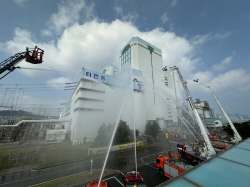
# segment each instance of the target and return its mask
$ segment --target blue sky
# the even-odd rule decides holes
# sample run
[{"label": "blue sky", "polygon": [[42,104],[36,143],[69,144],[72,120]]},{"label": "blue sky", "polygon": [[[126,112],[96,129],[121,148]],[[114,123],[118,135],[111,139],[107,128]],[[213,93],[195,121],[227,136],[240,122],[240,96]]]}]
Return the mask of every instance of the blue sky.
[{"label": "blue sky", "polygon": [[[30,70],[16,70],[3,79],[0,84],[18,84],[14,104],[17,100],[19,91],[26,90],[22,88],[43,86],[48,91],[25,91],[22,104],[28,104],[36,108],[62,108],[61,103],[65,103],[71,92],[63,90],[66,82],[73,82],[82,67],[100,72],[108,64],[117,65],[120,50],[132,36],[138,36],[161,49],[163,56],[163,64],[170,66],[175,65],[179,67],[188,83],[193,99],[198,98],[209,101],[216,114],[220,112],[212,97],[202,85],[193,83],[191,79],[198,78],[210,85],[227,111],[230,112],[250,115],[249,97],[250,83],[249,63],[250,59],[249,52],[250,36],[249,38],[250,22],[249,1],[218,1],[214,0],[208,1],[200,1],[196,0],[190,1],[179,0],[151,1],[140,0],[114,1],[82,1],[78,0],[72,1],[55,1],[45,0],[41,1],[23,0],[2,0],[0,16],[1,29],[0,42],[0,57],[1,61],[16,53],[24,51],[26,47],[32,47],[36,45],[45,50],[44,63],[36,66],[21,62],[18,66],[53,70],[53,72]],[[16,85],[0,85],[0,102],[2,102],[6,88],[14,88]],[[12,91],[8,91],[4,103],[7,103],[8,96],[10,97]],[[21,85],[23,84],[41,84],[39,85]]]}]

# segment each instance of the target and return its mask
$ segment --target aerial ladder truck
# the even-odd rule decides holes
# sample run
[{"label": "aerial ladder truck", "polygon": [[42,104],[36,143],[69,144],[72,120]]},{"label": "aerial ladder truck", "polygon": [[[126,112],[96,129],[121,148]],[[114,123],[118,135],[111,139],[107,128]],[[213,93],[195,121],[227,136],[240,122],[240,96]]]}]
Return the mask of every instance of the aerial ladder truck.
[{"label": "aerial ladder truck", "polygon": [[242,138],[235,127],[225,111],[215,95],[213,91],[210,86],[209,86],[205,84],[198,79],[197,79],[195,80],[194,81],[194,82],[198,82],[200,81],[202,85],[203,84],[206,88],[208,88],[211,93],[213,96],[219,107],[223,113],[231,127],[232,131],[233,129],[234,135],[234,139],[231,141],[237,143],[241,141],[242,139]]},{"label": "aerial ladder truck", "polygon": [[[179,69],[175,65],[174,67],[170,67],[172,70],[178,73],[181,83],[184,89],[185,93],[187,97],[187,101],[188,101],[192,110],[194,114],[200,129],[205,142],[204,147],[204,153],[201,154],[201,156],[206,158],[207,159],[211,158],[212,156],[216,154],[216,152],[212,144],[208,135],[208,133],[202,121],[194,104],[193,100],[187,87],[187,82],[184,80],[182,75]],[[167,67],[165,67],[161,70],[166,71],[167,71]]]},{"label": "aerial ladder truck", "polygon": [[[179,155],[177,154],[173,155],[170,151],[167,156],[159,155],[156,159],[156,164],[157,170],[160,175],[163,175],[169,178],[173,178],[188,170],[192,168],[192,166],[187,164],[181,160],[180,156],[183,156],[182,152],[183,153],[188,154],[191,159],[198,163],[210,158],[214,155],[216,154],[216,152],[209,139],[207,130],[206,130],[195,106],[189,91],[187,87],[187,82],[183,79],[182,75],[179,70],[176,66],[172,67],[169,67],[178,74],[183,87],[187,97],[187,99],[195,116],[205,142],[203,152],[199,155],[201,156],[196,156],[195,153],[189,154],[186,150],[186,152],[182,149],[186,149],[185,145],[178,144],[178,149]],[[161,70],[166,71],[167,71],[167,67],[165,67]]]},{"label": "aerial ladder truck", "polygon": [[43,59],[44,50],[41,49],[36,46],[34,47],[36,48],[26,48],[26,51],[24,52],[18,53],[13,56],[12,56],[0,63],[0,74],[5,73],[3,72],[10,71],[0,78],[0,80],[6,76],[17,68],[21,68],[19,67],[15,67],[16,65],[24,59],[26,59],[26,61],[32,64],[41,64]]}]

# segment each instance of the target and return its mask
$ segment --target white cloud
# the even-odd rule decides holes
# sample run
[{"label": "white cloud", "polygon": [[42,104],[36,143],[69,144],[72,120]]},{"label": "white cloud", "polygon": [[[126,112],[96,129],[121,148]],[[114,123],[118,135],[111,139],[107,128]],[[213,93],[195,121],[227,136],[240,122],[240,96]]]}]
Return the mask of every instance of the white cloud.
[{"label": "white cloud", "polygon": [[203,35],[197,35],[193,37],[192,37],[191,41],[193,46],[198,46],[203,44],[208,41],[212,39],[211,35],[212,35],[210,32],[209,34]]},{"label": "white cloud", "polygon": [[193,46],[200,47],[198,46],[202,45],[207,42],[213,40],[225,39],[231,35],[231,32],[221,33],[223,32],[219,32],[215,34],[210,33],[203,35],[195,35],[195,36],[190,39],[192,40],[190,40]]},{"label": "white cloud", "polygon": [[228,89],[240,90],[243,86],[247,86],[249,85],[250,75],[249,73],[242,69],[239,69],[235,70],[231,70],[223,74],[221,74],[210,81],[209,84],[214,90],[220,91]]},{"label": "white cloud", "polygon": [[[52,15],[48,23],[49,28],[54,31],[58,34],[60,34],[64,29],[69,27],[79,21],[80,17],[80,12],[83,11],[86,20],[91,19],[94,17],[93,8],[94,8],[94,4],[87,5],[85,1],[83,0],[68,1],[70,0],[66,1],[64,1],[60,4],[58,8],[58,12],[53,14]],[[46,30],[42,32],[47,34]]]},{"label": "white cloud", "polygon": [[114,9],[119,16],[122,16],[123,15],[123,11],[122,7],[118,6],[115,6]]},{"label": "white cloud", "polygon": [[123,12],[123,11],[122,7],[116,5],[114,8],[115,11],[120,18],[121,16],[121,20],[127,22],[134,22],[139,16],[138,14],[134,12],[129,12],[126,16]]},{"label": "white cloud", "polygon": [[175,7],[177,3],[177,0],[173,0],[170,5],[170,7]]},{"label": "white cloud", "polygon": [[232,34],[231,32],[227,32],[223,33],[221,32],[219,32],[215,34],[214,38],[217,39],[224,39],[228,37]]},{"label": "white cloud", "polygon": [[201,14],[200,12],[201,17],[205,17],[208,13],[208,9],[202,9]]},{"label": "white cloud", "polygon": [[[39,65],[34,65],[23,62],[25,63],[25,67],[29,67],[49,69],[60,71],[75,72],[77,75],[81,68],[76,69],[75,67],[82,67],[93,70],[100,71],[108,64],[118,65],[118,57],[120,51],[131,37],[138,36],[156,46],[162,49],[163,59],[164,65],[181,65],[185,68],[185,72],[190,72],[195,69],[195,65],[198,63],[198,59],[192,59],[193,47],[191,46],[189,41],[184,38],[176,36],[174,33],[168,32],[158,28],[148,32],[140,32],[131,22],[127,22],[116,20],[110,23],[99,22],[95,20],[88,22],[81,25],[75,24],[66,29],[58,39],[57,44],[53,41],[46,43],[33,42],[32,35],[29,31],[16,28],[13,39],[2,44],[2,50],[7,50],[11,55],[21,51],[24,51],[27,46],[37,46],[45,50],[43,64]],[[28,76],[37,75],[38,72],[30,71],[21,71]],[[50,66],[46,66],[47,62]]]},{"label": "white cloud", "polygon": [[238,69],[234,70],[231,70],[223,74],[218,74],[220,75],[216,76],[210,71],[194,73],[193,78],[188,80],[188,85],[190,89],[194,92],[208,92],[208,90],[203,86],[193,82],[194,79],[198,79],[204,83],[204,84],[208,85],[216,92],[223,92],[232,91],[232,90],[236,92],[239,91],[245,91],[250,89],[250,85],[249,82],[250,78],[250,74],[246,71],[242,69]]},{"label": "white cloud", "polygon": [[163,24],[167,22],[169,19],[167,16],[167,15],[166,11],[161,17],[161,20]]},{"label": "white cloud", "polygon": [[134,12],[130,12],[126,15],[122,16],[122,20],[125,21],[133,22],[140,16],[136,13]]},{"label": "white cloud", "polygon": [[59,77],[57,78],[48,80],[47,83],[48,85],[54,88],[57,87],[61,88],[62,87],[66,85],[65,83],[69,83],[74,82],[70,79],[65,77]]},{"label": "white cloud", "polygon": [[27,1],[28,0],[13,0],[14,2],[18,4],[23,5],[23,3]]},{"label": "white cloud", "polygon": [[49,30],[42,30],[41,33],[43,36],[52,36],[52,32]]},{"label": "white cloud", "polygon": [[214,70],[219,71],[221,71],[225,69],[228,64],[230,64],[230,63],[235,55],[235,50],[232,54],[232,55],[229,56],[224,59],[221,63],[217,64],[216,64],[212,66]]},{"label": "white cloud", "polygon": [[[177,36],[172,32],[167,32],[159,28],[146,32],[139,31],[138,28],[128,21],[116,20],[110,23],[98,21],[96,18],[94,20],[86,22],[82,24],[76,23],[65,28],[62,33],[58,38],[56,42],[52,41],[45,43],[37,43],[33,35],[27,30],[16,28],[15,30],[13,39],[4,43],[0,43],[0,50],[6,51],[12,54],[22,51],[24,51],[27,46],[32,47],[36,45],[45,50],[44,61],[42,65],[33,65],[21,61],[20,66],[25,63],[25,67],[43,68],[58,71],[79,73],[82,67],[96,71],[100,71],[108,64],[110,64],[118,66],[118,59],[120,51],[131,37],[138,36],[161,49],[163,58],[163,65],[180,67],[180,69],[186,80],[190,81],[195,78],[199,78],[207,83],[211,83],[214,89],[220,90],[218,84],[223,84],[223,89],[229,88],[231,86],[235,86],[235,83],[231,84],[232,80],[228,78],[231,74],[236,77],[246,79],[240,74],[250,76],[245,72],[235,70],[218,76],[213,78],[212,72],[199,72],[194,75],[197,65],[202,62],[200,58],[194,58],[194,54],[197,46],[204,44],[206,41],[217,38],[211,34],[203,35],[197,35],[190,41],[182,37]],[[48,85],[52,82],[70,82],[74,77],[62,73],[62,78],[49,80]],[[27,71],[22,71],[25,75],[32,76],[46,73],[44,72]],[[230,57],[224,59],[222,64],[226,64],[230,63],[231,59]],[[117,13],[122,12],[122,9],[117,8]],[[195,86],[190,83],[190,87],[194,88]],[[226,83],[220,83],[222,79]],[[247,84],[245,80],[243,84]],[[198,92],[203,90],[199,89]]]},{"label": "white cloud", "polygon": [[60,78],[52,79],[47,81],[47,84],[51,85],[58,84],[69,83],[73,81],[68,78],[62,77],[58,77]]},{"label": "white cloud", "polygon": [[[107,64],[118,65],[118,59],[120,51],[131,37],[138,36],[161,49],[162,50],[163,66],[175,66],[179,67],[185,79],[188,83],[190,90],[198,92],[203,92],[207,91],[203,86],[199,86],[191,80],[198,78],[209,85],[216,92],[220,92],[229,90],[240,91],[250,90],[249,80],[250,75],[247,71],[242,69],[232,70],[220,75],[215,76],[212,71],[197,72],[196,66],[201,63],[201,58],[193,56],[198,47],[211,40],[225,39],[231,36],[231,32],[226,32],[210,33],[203,35],[196,35],[190,41],[183,37],[176,36],[175,32],[167,32],[160,28],[156,28],[147,32],[140,31],[133,23],[139,16],[135,13],[129,13],[125,15],[122,8],[117,6],[113,8],[121,18],[121,20],[116,20],[109,23],[101,21],[94,16],[93,10],[94,4],[86,5],[85,1],[65,1],[58,7],[58,12],[52,15],[50,19],[48,28],[42,31],[41,35],[50,36],[55,32],[59,35],[56,41],[44,42],[37,42],[33,34],[29,31],[24,29],[16,28],[12,39],[4,43],[0,43],[0,50],[7,52],[12,55],[21,51],[25,51],[26,47],[32,47],[37,46],[45,50],[44,61],[41,65],[33,65],[26,62],[21,62],[19,66],[48,69],[58,71],[79,73],[82,67],[96,71],[101,71]],[[49,80],[46,84],[51,85],[68,82],[72,82],[74,77],[67,74],[56,75],[61,77]],[[26,70],[20,71],[24,74],[30,76],[37,76],[47,74],[48,72]],[[232,60],[234,53],[227,57],[219,64],[224,69]],[[166,13],[162,15],[162,22],[169,21]],[[177,0],[172,0],[172,7],[176,6]],[[84,20],[80,20],[80,13],[84,13]]]}]

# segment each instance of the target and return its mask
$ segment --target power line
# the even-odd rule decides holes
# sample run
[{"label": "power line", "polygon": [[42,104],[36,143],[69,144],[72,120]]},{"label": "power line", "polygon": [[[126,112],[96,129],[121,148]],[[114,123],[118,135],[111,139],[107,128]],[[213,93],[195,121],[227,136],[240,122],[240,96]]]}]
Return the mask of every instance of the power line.
[{"label": "power line", "polygon": [[[58,104],[20,104],[22,105],[19,104],[18,106],[29,105],[33,105],[37,106],[40,105],[38,106],[51,105],[61,105],[61,103],[56,103]],[[5,103],[2,104],[5,105]]]},{"label": "power line", "polygon": [[77,68],[81,68],[82,69],[84,67],[80,66],[68,66],[56,64],[56,65],[55,64],[51,64],[46,62],[46,65],[54,66],[58,66],[68,67]]},{"label": "power line", "polygon": [[[3,85],[49,85],[47,84],[0,84],[0,86]],[[51,84],[57,84],[55,85],[60,84],[75,84],[79,82],[73,82],[69,83],[65,82],[66,83],[48,83]]]},{"label": "power line", "polygon": [[14,68],[21,69],[28,69],[33,70],[46,71],[57,72],[71,74],[77,75],[75,73],[67,72],[58,71],[54,70],[45,69],[33,68],[21,67],[19,66]]},{"label": "power line", "polygon": [[[57,88],[63,88],[68,87],[66,86],[64,87],[18,87],[18,89],[35,89],[48,88],[52,88],[50,89]],[[0,88],[0,90],[9,89],[16,89],[14,88]]]},{"label": "power line", "polygon": [[74,89],[59,89],[57,90],[24,90],[27,91],[62,91],[65,90],[63,91],[72,90]]},{"label": "power line", "polygon": [[[73,89],[66,89],[62,88],[64,89],[57,89],[53,90],[51,89],[45,90],[41,90],[37,89],[37,90],[32,89],[28,90],[30,89],[24,89],[24,91],[27,91],[25,92],[30,91],[61,91],[65,90],[63,91],[71,90],[75,90]],[[5,90],[0,90],[0,92],[3,91]]]}]

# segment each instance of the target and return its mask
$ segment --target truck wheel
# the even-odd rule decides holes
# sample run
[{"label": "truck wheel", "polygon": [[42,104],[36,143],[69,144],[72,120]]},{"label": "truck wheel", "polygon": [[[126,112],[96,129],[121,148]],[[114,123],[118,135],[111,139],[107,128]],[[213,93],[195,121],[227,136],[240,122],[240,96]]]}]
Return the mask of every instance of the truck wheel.
[{"label": "truck wheel", "polygon": [[192,161],[193,164],[196,164],[197,162],[196,158],[195,160],[194,158]]},{"label": "truck wheel", "polygon": [[159,174],[162,176],[164,176],[164,172],[161,168],[159,171]]}]

